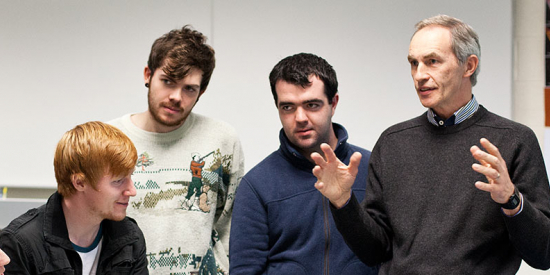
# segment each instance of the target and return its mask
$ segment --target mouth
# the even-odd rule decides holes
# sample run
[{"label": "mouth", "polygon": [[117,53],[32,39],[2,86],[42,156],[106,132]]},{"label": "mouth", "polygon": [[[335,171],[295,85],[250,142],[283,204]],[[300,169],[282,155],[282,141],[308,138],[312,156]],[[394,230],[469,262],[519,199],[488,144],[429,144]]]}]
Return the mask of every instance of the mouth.
[{"label": "mouth", "polygon": [[304,129],[302,130],[298,130],[297,129],[296,134],[300,136],[305,136],[310,134],[313,130],[311,129]]},{"label": "mouth", "polygon": [[117,202],[117,206],[118,205],[125,207],[128,207],[129,203],[127,202]]},{"label": "mouth", "polygon": [[418,88],[417,87],[417,91],[420,93],[428,93],[432,91],[438,89],[435,87],[429,87],[423,86]]},{"label": "mouth", "polygon": [[175,106],[167,105],[162,105],[163,109],[169,113],[174,114],[180,113],[183,110],[180,108]]}]

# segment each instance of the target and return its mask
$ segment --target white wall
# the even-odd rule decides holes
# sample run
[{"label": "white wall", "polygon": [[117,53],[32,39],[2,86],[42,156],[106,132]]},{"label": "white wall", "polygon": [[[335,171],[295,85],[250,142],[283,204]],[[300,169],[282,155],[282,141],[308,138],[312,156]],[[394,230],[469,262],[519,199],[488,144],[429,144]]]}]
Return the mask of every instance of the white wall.
[{"label": "white wall", "polygon": [[[417,115],[424,111],[415,95],[406,58],[409,40],[415,23],[423,18],[442,13],[460,18],[474,27],[480,36],[482,48],[481,74],[474,92],[480,103],[497,113],[508,118],[512,117],[512,0],[501,1],[451,0],[338,1],[244,0],[237,1],[129,0],[105,0],[83,1],[59,0],[42,1],[24,0],[12,1],[0,0],[0,155],[0,186],[55,187],[52,162],[55,145],[64,132],[78,124],[91,120],[106,121],[126,113],[140,112],[146,109],[146,90],[143,86],[142,73],[152,41],[169,30],[189,23],[205,34],[216,51],[217,65],[209,89],[196,107],[197,112],[225,120],[236,127],[241,136],[245,152],[247,170],[279,146],[277,136],[280,125],[267,80],[271,68],[282,58],[300,52],[311,52],[326,58],[335,68],[339,77],[341,99],[334,120],[345,125],[350,133],[350,141],[371,150],[381,132],[390,125]],[[524,264],[518,274],[540,274]],[[525,117],[516,107],[514,117]],[[528,20],[528,14],[515,20]],[[531,6],[535,0],[521,3]]]},{"label": "white wall", "polygon": [[[152,42],[163,33],[188,23],[192,24],[210,37],[212,26],[210,1],[138,1],[132,0],[110,1],[106,0],[82,1],[61,0],[43,1],[23,0],[19,1],[0,1],[0,118],[0,152],[2,156],[0,168],[0,186],[56,186],[53,170],[53,154],[57,143],[63,133],[78,124],[91,120],[106,121],[126,113],[142,111],[147,108],[146,97],[142,74]],[[220,111],[213,113],[221,117]]]},{"label": "white wall", "polygon": [[371,149],[381,132],[390,125],[420,114],[424,111],[415,94],[406,59],[409,40],[414,30],[413,25],[423,18],[442,13],[461,18],[476,29],[481,38],[482,49],[480,78],[474,92],[480,102],[491,110],[506,117],[511,117],[511,13],[511,1],[442,0],[396,1],[214,1],[167,1],[123,0],[72,1],[68,0],[46,1],[0,1],[0,118],[0,152],[2,156],[0,168],[0,186],[55,187],[52,162],[55,145],[64,132],[78,124],[91,120],[105,121],[129,113],[146,110],[146,90],[143,86],[142,73],[153,40],[169,30],[189,23],[206,35],[216,51],[217,63],[209,88],[196,107],[197,112],[222,119],[235,126],[241,137],[245,153],[247,170],[278,147],[277,137],[280,125],[268,84],[268,73],[281,58],[300,52],[311,52],[326,58],[336,69],[340,84],[340,102],[333,120],[347,127],[353,144]]}]

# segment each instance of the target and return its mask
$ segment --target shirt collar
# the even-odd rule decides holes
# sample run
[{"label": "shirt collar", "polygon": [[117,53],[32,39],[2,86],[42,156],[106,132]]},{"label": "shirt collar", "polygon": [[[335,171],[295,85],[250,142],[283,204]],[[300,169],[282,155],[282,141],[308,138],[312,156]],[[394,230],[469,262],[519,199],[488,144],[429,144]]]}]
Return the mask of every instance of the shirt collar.
[{"label": "shirt collar", "polygon": [[428,109],[427,113],[427,117],[430,123],[436,126],[447,126],[456,125],[464,121],[473,115],[479,108],[479,104],[476,99],[474,95],[472,95],[472,99],[465,105],[455,112],[451,117],[446,120],[439,118],[432,109]]}]

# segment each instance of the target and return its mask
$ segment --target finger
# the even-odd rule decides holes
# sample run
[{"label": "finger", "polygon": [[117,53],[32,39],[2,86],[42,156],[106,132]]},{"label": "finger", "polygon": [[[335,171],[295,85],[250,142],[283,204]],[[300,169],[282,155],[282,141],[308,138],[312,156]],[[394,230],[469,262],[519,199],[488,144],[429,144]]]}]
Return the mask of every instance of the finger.
[{"label": "finger", "polygon": [[478,151],[480,150],[478,146],[474,145],[472,146],[471,146],[470,150],[473,156],[477,151]]},{"label": "finger", "polygon": [[318,165],[317,165],[313,168],[312,173],[313,173],[315,177],[317,177],[318,181],[322,176],[322,168]]},{"label": "finger", "polygon": [[323,152],[328,163],[337,161],[337,158],[329,144],[323,143],[322,143],[320,147]]},{"label": "finger", "polygon": [[502,157],[497,147],[491,143],[488,139],[484,138],[481,138],[480,141],[481,145],[486,149],[488,153],[500,159]]},{"label": "finger", "polygon": [[491,178],[486,174],[485,174],[486,172],[481,169],[486,168],[488,167],[483,165],[477,164],[473,164],[472,167],[472,169],[476,172],[480,173],[485,176],[488,182],[492,182],[492,178]]},{"label": "finger", "polygon": [[349,165],[349,169],[348,167],[350,174],[351,174],[355,176],[358,172],[358,167],[360,164],[362,156],[360,152],[354,152],[350,159]]},{"label": "finger", "polygon": [[476,153],[478,155],[478,159],[482,165],[489,166],[490,166],[497,170],[500,170],[500,166],[499,163],[500,163],[499,159],[495,156],[483,151],[480,151]]},{"label": "finger", "polygon": [[475,171],[484,175],[489,179],[496,180],[500,178],[500,174],[495,168],[485,166],[475,163],[473,164],[472,165],[472,169]]},{"label": "finger", "polygon": [[316,189],[322,192],[322,191],[324,187],[324,183],[319,181],[317,181],[314,186],[315,186]]},{"label": "finger", "polygon": [[316,165],[323,167],[326,165],[326,161],[325,160],[319,153],[315,152],[312,152],[310,156]]},{"label": "finger", "polygon": [[496,185],[494,185],[479,181],[477,181],[474,186],[480,190],[485,191],[490,193],[494,190],[495,186]]},{"label": "finger", "polygon": [[470,150],[472,154],[473,157],[483,165],[486,166],[497,165],[498,161],[497,157],[493,156],[482,150],[478,147],[474,145],[475,146],[472,146]]},{"label": "finger", "polygon": [[481,142],[483,147],[487,150],[488,154],[484,157],[485,161],[495,168],[498,172],[503,173],[507,173],[507,171],[505,163],[497,147],[488,141],[486,138],[483,138],[479,141]]},{"label": "finger", "polygon": [[470,148],[470,151],[472,155],[476,160],[480,162],[484,165],[485,165],[484,160],[482,159],[480,154],[484,153],[483,152],[478,146],[474,145]]}]

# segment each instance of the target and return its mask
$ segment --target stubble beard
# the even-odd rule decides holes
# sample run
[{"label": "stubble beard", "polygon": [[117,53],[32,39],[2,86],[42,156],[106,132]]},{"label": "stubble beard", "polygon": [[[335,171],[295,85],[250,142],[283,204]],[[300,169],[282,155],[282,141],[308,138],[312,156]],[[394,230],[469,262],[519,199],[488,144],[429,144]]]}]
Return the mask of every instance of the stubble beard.
[{"label": "stubble beard", "polygon": [[[312,152],[317,152],[323,155],[322,151],[319,146],[323,143],[329,144],[330,140],[330,132],[332,128],[328,126],[328,129],[324,129],[314,128],[313,134],[312,134],[306,139],[301,139],[297,136],[294,136],[294,141],[291,140],[291,142],[295,148],[305,156],[308,157]],[[332,125],[332,122],[329,123]]]},{"label": "stubble beard", "polygon": [[168,121],[164,119],[159,115],[160,111],[160,109],[162,106],[160,102],[157,106],[152,100],[150,87],[149,89],[148,96],[148,106],[149,112],[155,121],[159,124],[163,126],[171,127],[181,125],[186,118],[185,116],[173,121]]},{"label": "stubble beard", "polygon": [[[322,132],[322,133],[318,130],[315,131],[315,136],[314,134],[311,138],[310,136],[311,142],[307,148],[302,149],[310,153],[316,152],[322,155],[323,155],[321,148],[320,150],[320,146],[323,142],[324,143],[330,144],[330,131],[331,127],[325,130],[327,131]],[[335,150],[335,147],[331,149]]]},{"label": "stubble beard", "polygon": [[322,140],[321,142],[321,138],[317,133],[313,135],[306,139],[301,139],[297,137],[295,142],[292,142],[297,150],[305,157],[309,157],[310,154],[314,152],[320,152],[320,144],[324,142]]},{"label": "stubble beard", "polygon": [[91,215],[95,215],[100,217],[102,220],[121,221],[125,218],[127,214],[127,210],[123,210],[125,211],[119,215],[115,211],[113,206],[113,208],[106,211],[100,207],[94,206],[92,206],[89,211]]}]

